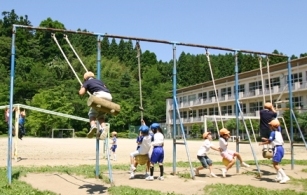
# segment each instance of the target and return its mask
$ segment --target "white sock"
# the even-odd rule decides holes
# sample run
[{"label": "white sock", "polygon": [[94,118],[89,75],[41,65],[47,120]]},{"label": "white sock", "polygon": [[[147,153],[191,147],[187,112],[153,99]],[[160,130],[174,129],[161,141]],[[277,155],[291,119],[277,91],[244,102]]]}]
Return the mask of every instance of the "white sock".
[{"label": "white sock", "polygon": [[278,171],[280,174],[282,178],[288,177],[282,168],[281,167]]}]

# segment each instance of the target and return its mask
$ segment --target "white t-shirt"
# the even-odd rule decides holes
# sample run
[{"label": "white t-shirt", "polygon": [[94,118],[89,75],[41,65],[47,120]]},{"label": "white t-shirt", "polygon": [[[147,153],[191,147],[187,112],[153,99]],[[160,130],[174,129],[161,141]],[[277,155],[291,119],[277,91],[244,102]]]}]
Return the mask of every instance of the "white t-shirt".
[{"label": "white t-shirt", "polygon": [[137,150],[139,150],[139,154],[143,155],[144,154],[148,154],[151,147],[151,143],[152,137],[151,135],[146,135],[148,136],[144,136],[141,145],[140,143],[140,148]]},{"label": "white t-shirt", "polygon": [[272,131],[270,135],[269,140],[270,140],[272,145],[275,146],[279,145],[283,145],[284,142],[283,139],[281,132],[277,131]]},{"label": "white t-shirt", "polygon": [[197,156],[206,156],[206,155],[210,149],[213,145],[210,141],[211,140],[206,139],[203,143],[199,149],[197,153]]},{"label": "white t-shirt", "polygon": [[164,137],[162,133],[158,132],[154,134],[154,140],[152,144],[154,146],[162,146],[164,142]]},{"label": "white t-shirt", "polygon": [[220,148],[222,151],[223,152],[227,151],[228,142],[223,138],[221,136],[219,139],[219,144]]}]

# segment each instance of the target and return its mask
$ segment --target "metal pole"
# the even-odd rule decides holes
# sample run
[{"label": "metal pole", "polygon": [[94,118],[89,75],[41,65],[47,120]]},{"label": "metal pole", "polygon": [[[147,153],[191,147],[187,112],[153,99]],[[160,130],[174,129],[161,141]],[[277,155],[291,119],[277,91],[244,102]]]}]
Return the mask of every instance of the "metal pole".
[{"label": "metal pole", "polygon": [[[239,112],[237,102],[239,102],[239,94],[238,90],[239,90],[238,84],[239,86],[238,66],[238,60],[237,51],[234,52],[235,58],[235,102],[236,102],[235,106],[236,122],[236,136],[239,137]],[[236,167],[236,172],[239,173],[239,165],[237,160]],[[236,151],[239,152],[239,144],[240,143],[236,142]]]},{"label": "metal pole", "polygon": [[173,44],[173,175],[177,174],[176,173],[176,141],[177,127],[176,118],[177,120],[176,113],[177,108],[176,99],[176,84],[177,86],[176,76],[177,72],[176,67],[176,44]]},{"label": "metal pole", "polygon": [[10,89],[10,96],[9,115],[9,122],[8,143],[7,168],[8,166],[7,172],[8,182],[10,186],[12,182],[12,132],[13,106],[13,98],[14,86],[15,68],[15,42],[16,32],[16,28],[13,24],[12,34],[12,38],[11,55],[11,70]]},{"label": "metal pole", "polygon": [[291,162],[291,168],[293,171],[294,167],[294,162],[293,139],[293,118],[292,114],[293,108],[292,91],[292,77],[291,79],[292,73],[291,62],[289,56],[288,58],[288,83],[289,97],[290,117],[290,139]]},{"label": "metal pole", "polygon": [[[97,38],[97,77],[95,77],[99,80],[100,80],[101,64],[101,48],[100,35],[98,35]],[[100,173],[99,168],[99,139],[96,139],[96,178],[99,178],[99,171]],[[97,125],[99,131],[100,129],[100,125],[101,124]]]}]

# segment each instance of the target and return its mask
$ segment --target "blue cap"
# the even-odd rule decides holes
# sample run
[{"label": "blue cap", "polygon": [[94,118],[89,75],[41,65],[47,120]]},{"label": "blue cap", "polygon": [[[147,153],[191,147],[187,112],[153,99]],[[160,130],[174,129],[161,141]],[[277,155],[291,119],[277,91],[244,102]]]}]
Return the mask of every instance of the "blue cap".
[{"label": "blue cap", "polygon": [[151,129],[156,129],[160,128],[160,125],[158,123],[154,123],[151,125]]},{"label": "blue cap", "polygon": [[144,132],[148,132],[149,130],[148,126],[144,125],[142,125],[141,127],[140,125],[139,131]]}]

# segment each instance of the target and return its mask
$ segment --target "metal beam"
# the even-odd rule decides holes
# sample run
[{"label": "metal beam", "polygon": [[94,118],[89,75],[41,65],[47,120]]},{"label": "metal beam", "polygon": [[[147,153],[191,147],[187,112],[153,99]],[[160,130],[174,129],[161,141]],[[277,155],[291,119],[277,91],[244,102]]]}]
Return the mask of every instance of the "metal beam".
[{"label": "metal beam", "polygon": [[[20,104],[14,104],[13,107],[15,107],[20,106],[18,107],[22,108],[35,111],[42,112],[44,113],[58,116],[72,119],[86,122],[89,122],[89,119],[80,117],[67,114],[57,112],[44,109],[34,107],[26,105]],[[4,109],[8,107],[10,105],[5,105],[7,106],[0,106],[0,109]]]}]

